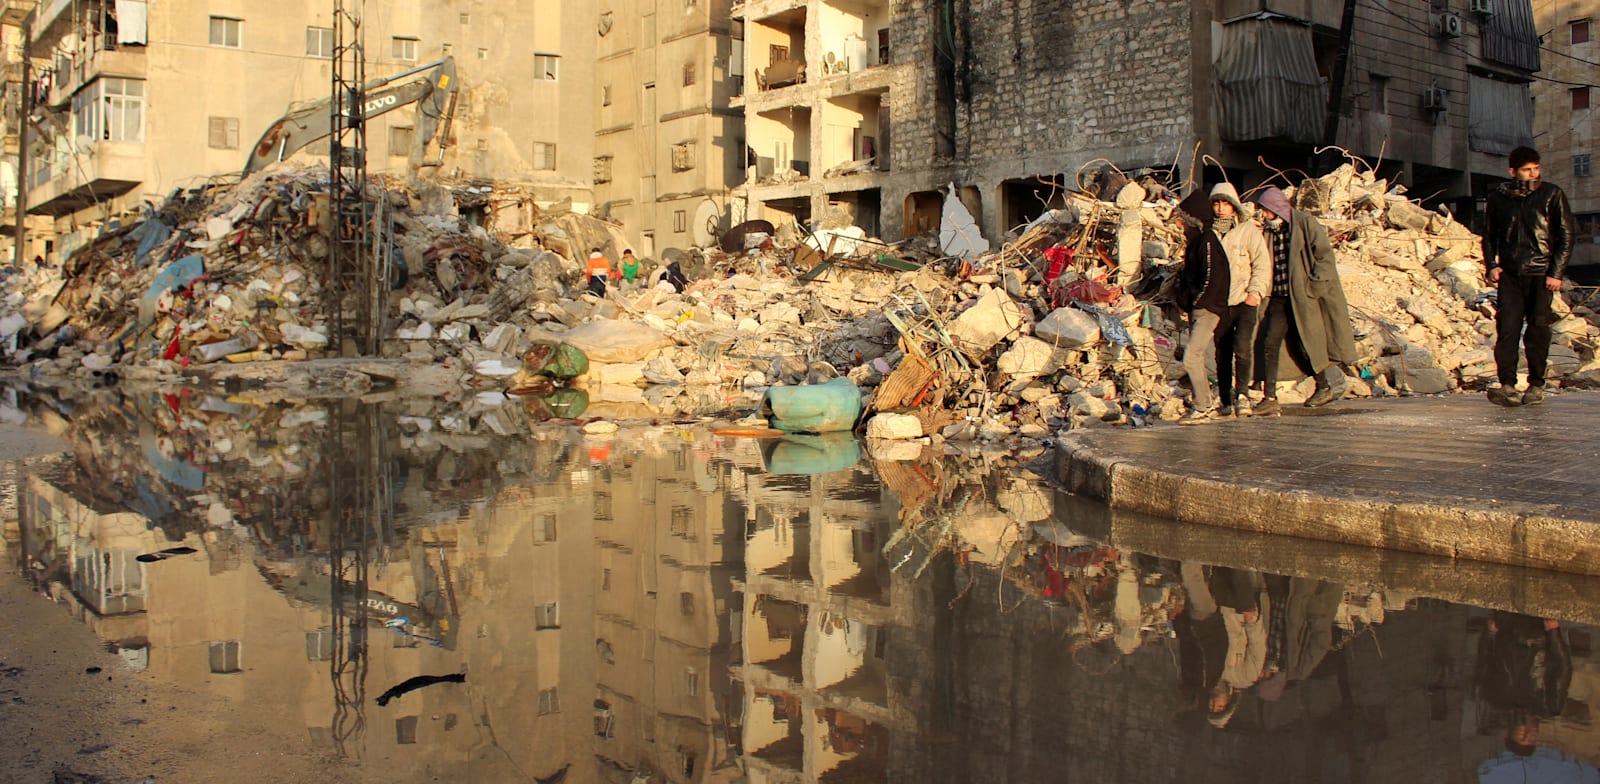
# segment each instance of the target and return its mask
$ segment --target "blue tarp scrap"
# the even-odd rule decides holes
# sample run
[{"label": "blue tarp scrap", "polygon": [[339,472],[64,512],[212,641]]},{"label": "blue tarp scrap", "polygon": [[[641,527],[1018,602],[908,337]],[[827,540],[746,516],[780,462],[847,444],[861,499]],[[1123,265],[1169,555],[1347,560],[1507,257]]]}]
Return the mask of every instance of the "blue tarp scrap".
[{"label": "blue tarp scrap", "polygon": [[175,261],[158,274],[140,300],[139,315],[141,324],[148,324],[154,319],[157,302],[162,294],[183,287],[205,273],[203,257],[199,255],[191,255]]},{"label": "blue tarp scrap", "polygon": [[146,221],[131,233],[132,238],[137,239],[138,243],[135,258],[135,266],[142,268],[150,262],[150,255],[154,248],[169,238],[172,233],[172,228],[164,222],[158,219],[151,219]]}]

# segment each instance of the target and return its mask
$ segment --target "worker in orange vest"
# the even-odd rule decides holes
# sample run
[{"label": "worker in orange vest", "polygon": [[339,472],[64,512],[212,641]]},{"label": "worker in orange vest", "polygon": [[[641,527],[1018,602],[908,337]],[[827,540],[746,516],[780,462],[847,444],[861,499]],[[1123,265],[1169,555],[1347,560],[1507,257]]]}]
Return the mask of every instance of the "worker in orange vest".
[{"label": "worker in orange vest", "polygon": [[588,291],[598,297],[604,297],[606,293],[607,283],[612,273],[610,261],[603,253],[599,247],[592,249],[587,265],[588,277]]}]

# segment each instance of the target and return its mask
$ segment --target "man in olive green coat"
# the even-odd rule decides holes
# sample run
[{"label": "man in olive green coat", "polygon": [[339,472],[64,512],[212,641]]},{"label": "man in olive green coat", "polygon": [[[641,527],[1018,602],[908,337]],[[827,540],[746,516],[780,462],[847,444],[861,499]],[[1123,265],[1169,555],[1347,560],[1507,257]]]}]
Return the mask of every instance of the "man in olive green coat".
[{"label": "man in olive green coat", "polygon": [[1292,208],[1285,193],[1276,187],[1268,187],[1257,198],[1273,258],[1272,292],[1263,319],[1261,377],[1265,382],[1266,399],[1255,410],[1255,415],[1270,415],[1278,410],[1275,387],[1284,355],[1316,378],[1316,390],[1304,405],[1321,406],[1341,398],[1348,388],[1340,363],[1355,362],[1357,354],[1347,303],[1337,271],[1336,258],[1325,228],[1311,214]]}]

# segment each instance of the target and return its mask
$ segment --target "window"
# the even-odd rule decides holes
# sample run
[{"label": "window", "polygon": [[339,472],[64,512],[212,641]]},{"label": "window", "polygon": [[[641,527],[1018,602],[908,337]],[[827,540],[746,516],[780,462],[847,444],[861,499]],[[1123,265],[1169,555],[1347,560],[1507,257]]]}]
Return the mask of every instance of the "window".
[{"label": "window", "polygon": [[76,134],[103,141],[134,143],[143,143],[142,123],[144,103],[144,82],[140,80],[116,78],[100,78],[73,96],[73,108]]},{"label": "window", "polygon": [[331,630],[325,629],[318,631],[305,633],[305,639],[307,660],[314,662],[332,660],[333,636]]},{"label": "window", "polygon": [[672,170],[678,172],[692,170],[695,166],[695,142],[689,141],[672,145]]},{"label": "window", "polygon": [[610,106],[612,103],[612,90],[611,85],[603,85],[601,88],[601,106]]},{"label": "window", "polygon": [[1588,86],[1578,87],[1569,89],[1571,104],[1571,110],[1576,111],[1587,110],[1590,106],[1590,94]]},{"label": "window", "polygon": [[453,44],[446,42],[441,45],[441,52],[443,56],[450,56],[453,51]]},{"label": "window", "polygon": [[489,57],[489,50],[486,48],[478,48],[478,60],[487,60]]},{"label": "window", "polygon": [[1574,177],[1588,177],[1592,176],[1592,158],[1590,153],[1583,153],[1572,156],[1572,168]]},{"label": "window", "polygon": [[209,43],[214,46],[237,48],[241,47],[241,35],[242,19],[217,16],[210,16],[209,21]]},{"label": "window", "polygon": [[534,54],[534,76],[535,80],[558,81],[559,69],[560,56],[552,54]]},{"label": "window", "polygon": [[685,591],[680,593],[680,611],[683,616],[688,617],[693,617],[696,613],[696,599],[694,593]]},{"label": "window", "polygon": [[685,210],[676,210],[674,213],[674,233],[685,233],[687,229],[687,215]]},{"label": "window", "polygon": [[240,661],[240,642],[235,641],[210,642],[209,651],[210,672],[217,674],[231,674],[241,672]]},{"label": "window", "polygon": [[209,134],[208,147],[215,149],[239,149],[239,118],[211,116],[209,120]]},{"label": "window", "polygon": [[559,602],[548,602],[535,607],[535,618],[536,630],[559,629]]},{"label": "window", "polygon": [[1588,43],[1590,40],[1590,19],[1583,19],[1581,20],[1575,20],[1569,23],[1569,43],[1575,45]]},{"label": "window", "polygon": [[1388,114],[1388,91],[1390,76],[1373,73],[1370,77],[1370,87],[1371,103],[1370,110],[1375,113]]},{"label": "window", "polygon": [[612,517],[612,500],[610,494],[605,492],[595,492],[593,499],[593,518],[596,520],[610,520]]},{"label": "window", "polygon": [[407,156],[411,153],[415,137],[414,128],[407,126],[390,126],[388,134],[388,152],[391,157]]},{"label": "window", "polygon": [[560,712],[560,704],[558,692],[556,688],[540,690],[539,695],[539,700],[538,715],[548,715]]},{"label": "window", "polygon": [[602,570],[601,590],[608,593],[611,589],[612,570],[608,568]]},{"label": "window", "polygon": [[612,156],[599,156],[594,159],[594,182],[598,184],[611,182],[612,178]]},{"label": "window", "polygon": [[543,513],[536,522],[533,532],[534,543],[549,543],[557,541],[557,515],[553,513]]},{"label": "window", "polygon": [[401,745],[410,745],[417,743],[417,728],[420,716],[407,716],[396,719],[396,744]]},{"label": "window", "polygon": [[468,13],[460,13],[459,16],[459,23],[462,25],[466,25],[470,24],[471,20],[471,15]]},{"label": "window", "polygon": [[415,62],[418,58],[418,49],[419,39],[412,37],[396,36],[391,39],[391,55],[394,60],[404,62]]},{"label": "window", "polygon": [[788,60],[790,51],[788,46],[776,45],[769,45],[769,66]]},{"label": "window", "polygon": [[671,511],[669,530],[672,535],[692,541],[696,540],[696,531],[694,523],[694,510],[686,506],[674,506]]},{"label": "window", "polygon": [[685,668],[685,680],[686,692],[688,696],[693,697],[698,696],[699,679],[697,670],[693,668]]},{"label": "window", "polygon": [[684,63],[683,70],[683,86],[691,86],[695,84],[696,80],[696,65],[694,62]]},{"label": "window", "polygon": [[333,58],[334,40],[332,28],[308,26],[306,30],[306,55],[311,57],[329,59]]}]

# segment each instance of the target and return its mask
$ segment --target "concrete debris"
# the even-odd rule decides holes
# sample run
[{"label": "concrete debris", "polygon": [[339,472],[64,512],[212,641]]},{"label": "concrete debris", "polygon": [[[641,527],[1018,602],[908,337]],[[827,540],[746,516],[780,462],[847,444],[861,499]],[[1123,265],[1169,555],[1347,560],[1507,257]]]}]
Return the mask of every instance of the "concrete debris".
[{"label": "concrete debris", "polygon": [[[1189,392],[1181,367],[1188,321],[1173,300],[1186,228],[1175,188],[1146,177],[1099,190],[1113,201],[1071,190],[991,250],[952,183],[939,235],[885,244],[833,211],[810,234],[787,226],[743,233],[726,247],[666,249],[630,283],[616,278],[602,296],[588,292],[584,264],[596,246],[614,263],[627,244],[617,225],[558,207],[542,209],[511,185],[426,186],[419,192],[371,189],[394,216],[380,359],[396,360],[399,372],[370,365],[304,375],[303,386],[319,394],[442,379],[475,405],[505,408],[508,394],[536,421],[579,414],[626,419],[756,410],[791,400],[783,390],[812,385],[863,397],[873,438],[985,444],[1043,440],[1074,427],[1172,422],[1184,415]],[[348,354],[331,316],[355,323],[355,294],[340,296],[326,266],[330,248],[326,170],[281,163],[232,186],[211,186],[174,198],[137,222],[107,231],[71,256],[60,270],[24,263],[5,272],[0,354],[38,380],[174,381],[190,375],[274,385],[290,375],[276,364]],[[1351,308],[1360,356],[1348,369],[1351,395],[1435,394],[1482,385],[1493,377],[1494,291],[1484,282],[1478,238],[1447,214],[1421,208],[1374,174],[1347,166],[1286,191],[1327,225]],[[1564,384],[1600,384],[1600,316],[1575,294],[1559,302],[1551,373]],[[1303,380],[1280,385],[1280,401],[1303,401],[1313,387]]]}]

